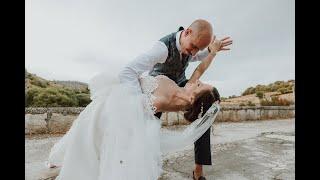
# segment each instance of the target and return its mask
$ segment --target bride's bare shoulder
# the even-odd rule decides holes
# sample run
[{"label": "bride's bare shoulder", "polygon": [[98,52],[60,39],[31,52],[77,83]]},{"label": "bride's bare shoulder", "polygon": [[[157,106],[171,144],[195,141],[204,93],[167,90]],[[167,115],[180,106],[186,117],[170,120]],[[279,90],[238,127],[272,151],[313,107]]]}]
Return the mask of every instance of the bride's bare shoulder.
[{"label": "bride's bare shoulder", "polygon": [[155,78],[164,80],[168,81],[167,80],[173,81],[167,76],[163,75],[158,75],[156,76],[155,77]]},{"label": "bride's bare shoulder", "polygon": [[156,78],[160,85],[161,84],[167,84],[172,86],[170,87],[173,87],[177,86],[178,87],[176,83],[168,77],[164,75],[160,75],[156,76]]}]

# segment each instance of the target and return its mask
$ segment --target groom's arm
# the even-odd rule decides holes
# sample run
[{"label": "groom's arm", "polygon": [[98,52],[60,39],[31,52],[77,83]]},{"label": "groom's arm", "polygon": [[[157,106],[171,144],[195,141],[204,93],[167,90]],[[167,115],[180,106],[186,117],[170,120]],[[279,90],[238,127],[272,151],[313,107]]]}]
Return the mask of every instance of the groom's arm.
[{"label": "groom's arm", "polygon": [[166,46],[163,42],[159,41],[157,41],[150,50],[147,51],[138,56],[132,61],[123,68],[119,75],[120,82],[122,83],[126,83],[139,92],[141,92],[141,89],[139,81],[139,75],[144,72],[147,71],[152,70],[153,66],[158,63],[164,63],[168,55],[168,50]]}]

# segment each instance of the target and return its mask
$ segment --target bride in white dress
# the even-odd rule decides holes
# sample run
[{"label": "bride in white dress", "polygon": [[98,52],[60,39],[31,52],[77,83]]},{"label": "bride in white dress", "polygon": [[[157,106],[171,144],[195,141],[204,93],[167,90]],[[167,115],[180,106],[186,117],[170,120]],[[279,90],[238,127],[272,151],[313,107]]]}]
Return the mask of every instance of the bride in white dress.
[{"label": "bride in white dress", "polygon": [[[215,99],[212,93],[212,86],[199,82],[192,84],[188,84],[183,88],[177,86],[174,81],[165,76],[161,75],[155,77],[149,76],[146,72],[141,75],[139,79],[142,91],[142,94],[132,90],[128,84],[115,82],[111,85],[106,83],[106,76],[101,74],[92,79],[89,84],[92,102],[82,111],[69,130],[52,148],[48,160],[48,166],[52,167],[57,166],[62,166],[57,180],[104,180],[108,179],[115,180],[154,180],[159,178],[162,172],[162,162],[161,155],[165,153],[177,151],[187,146],[192,144],[205,133],[212,124],[220,108],[217,103],[213,103]],[[161,125],[161,121],[153,114],[160,112],[180,111],[183,110],[187,111],[185,116],[191,123],[187,128],[180,132],[165,130],[160,131]],[[193,106],[196,104],[202,104],[202,112]],[[204,97],[210,99],[210,103],[203,101]]]}]

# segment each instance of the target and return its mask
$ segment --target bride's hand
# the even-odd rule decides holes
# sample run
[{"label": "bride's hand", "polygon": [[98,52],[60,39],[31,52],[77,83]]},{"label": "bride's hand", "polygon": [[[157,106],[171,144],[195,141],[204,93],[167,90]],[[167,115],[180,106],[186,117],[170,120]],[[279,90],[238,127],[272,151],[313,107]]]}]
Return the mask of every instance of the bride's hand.
[{"label": "bride's hand", "polygon": [[215,38],[217,37],[215,36],[214,36],[212,41],[209,45],[208,47],[210,51],[210,53],[215,54],[220,51],[225,50],[231,50],[229,49],[231,48],[227,47],[233,43],[233,40],[229,37],[225,37],[220,40]]}]

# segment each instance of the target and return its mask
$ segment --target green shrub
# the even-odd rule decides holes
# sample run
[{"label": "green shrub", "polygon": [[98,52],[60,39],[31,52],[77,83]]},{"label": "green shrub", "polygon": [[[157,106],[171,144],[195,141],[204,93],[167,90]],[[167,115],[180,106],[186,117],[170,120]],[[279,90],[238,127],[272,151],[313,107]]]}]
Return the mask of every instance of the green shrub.
[{"label": "green shrub", "polygon": [[40,79],[34,78],[30,78],[31,81],[29,82],[33,85],[38,86],[42,88],[46,88],[49,84],[49,82],[38,80]]},{"label": "green shrub", "polygon": [[25,100],[26,100],[25,104],[28,108],[28,106],[32,106],[33,105],[34,97],[38,95],[39,93],[40,91],[41,93],[41,88],[33,86],[31,86],[27,91],[25,94],[26,95]]},{"label": "green shrub", "polygon": [[243,96],[255,93],[255,88],[254,87],[250,87],[246,89],[242,94],[242,96]]},{"label": "green shrub", "polygon": [[247,105],[250,106],[255,106],[255,104],[250,101],[248,101]]},{"label": "green shrub", "polygon": [[282,93],[280,94],[284,94],[288,93],[293,92],[292,89],[293,88],[282,88],[278,89],[278,92]]},{"label": "green shrub", "polygon": [[279,85],[283,85],[284,83],[284,81],[277,81],[273,84]]},{"label": "green shrub", "polygon": [[89,94],[79,93],[81,94],[77,94],[76,96],[78,100],[78,104],[80,107],[84,107],[88,105],[91,101],[90,96]]},{"label": "green shrub", "polygon": [[[290,81],[285,82],[283,81],[277,81],[273,83],[271,83],[267,85],[260,85],[260,84],[255,87],[250,87],[245,90],[242,94],[242,96],[252,94],[254,94],[260,91],[264,92],[268,92],[283,91],[285,93],[293,92],[292,89],[292,88],[294,84],[293,79],[290,83]],[[282,88],[286,89],[288,90],[278,90]]]},{"label": "green shrub", "polygon": [[34,97],[33,100],[32,106],[39,107],[67,107],[78,106],[78,101],[75,95],[74,93],[74,95],[67,91],[64,94],[63,92],[64,90],[53,88],[45,88]]},{"label": "green shrub", "polygon": [[255,89],[255,90],[254,94],[255,93],[259,91],[266,91],[267,90],[267,86],[263,85],[257,85]]},{"label": "green shrub", "polygon": [[228,98],[224,97],[219,98],[222,100],[220,101],[223,101],[228,100],[226,99]]},{"label": "green shrub", "polygon": [[85,90],[82,90],[81,93],[90,94],[90,91],[88,87],[86,87]]},{"label": "green shrub", "polygon": [[275,97],[271,97],[271,101],[266,99],[260,100],[260,104],[263,106],[288,106],[292,104],[293,104],[293,102],[285,99],[280,98],[276,96]]},{"label": "green shrub", "polygon": [[266,99],[261,99],[260,101],[260,105],[263,106],[272,106],[271,101],[270,101]]},{"label": "green shrub", "polygon": [[[27,90],[26,95],[26,103],[25,103],[27,107],[31,106],[32,107],[62,107],[73,106],[77,106],[79,105],[79,101],[76,93],[69,89],[53,87],[41,88],[37,86],[33,85]],[[86,101],[86,100],[80,96],[81,102],[83,105]]]},{"label": "green shrub", "polygon": [[262,91],[258,91],[257,93],[256,91],[256,97],[259,97],[257,98],[262,99],[264,97],[264,93]]}]

